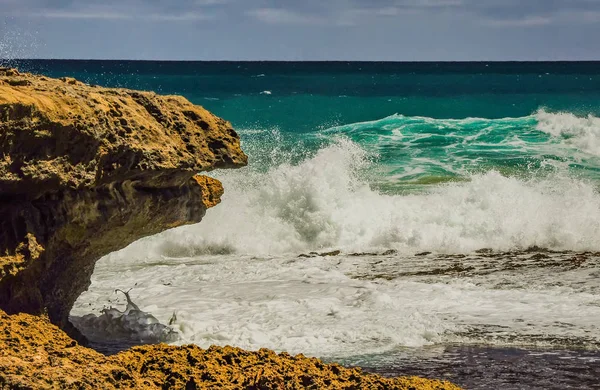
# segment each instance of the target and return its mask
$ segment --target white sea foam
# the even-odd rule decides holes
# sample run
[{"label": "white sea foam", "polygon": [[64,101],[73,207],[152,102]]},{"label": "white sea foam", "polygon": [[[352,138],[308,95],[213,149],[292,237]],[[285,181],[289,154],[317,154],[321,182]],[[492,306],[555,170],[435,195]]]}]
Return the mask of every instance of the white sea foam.
[{"label": "white sea foam", "polygon": [[[401,269],[415,252],[469,253],[482,248],[513,250],[534,246],[573,250],[600,250],[600,196],[592,183],[569,176],[566,172],[538,178],[506,177],[495,171],[469,176],[469,181],[435,186],[427,192],[409,195],[384,195],[372,189],[362,176],[370,164],[368,153],[351,141],[341,139],[298,162],[278,164],[270,169],[245,169],[215,173],[227,188],[221,205],[209,211],[201,224],[179,228],[141,241],[98,262],[91,289],[81,296],[72,313],[79,316],[102,308],[114,288],[134,288],[132,294],[144,312],[152,313],[161,323],[167,323],[175,310],[178,320],[173,324],[183,341],[207,347],[212,344],[229,344],[251,349],[263,347],[320,356],[343,356],[381,352],[402,346],[420,346],[440,342],[477,341],[477,337],[468,336],[471,329],[499,329],[505,343],[513,334],[554,337],[595,337],[600,316],[594,286],[583,289],[577,269],[568,274],[518,272],[501,276],[508,288],[491,277],[471,278],[432,276],[428,279],[376,277],[379,258],[334,257],[298,258],[298,253],[340,248],[344,253],[391,249],[400,251],[387,270]],[[367,277],[352,277],[357,272]]]},{"label": "white sea foam", "polygon": [[[305,259],[294,256],[263,258],[244,256],[204,256],[192,258],[161,258],[138,251],[127,250],[110,256],[98,262],[90,290],[80,297],[72,314],[79,315],[100,309],[113,292],[111,286],[136,286],[131,294],[145,312],[150,312],[163,323],[167,323],[175,310],[178,319],[172,325],[181,337],[178,343],[194,343],[205,348],[213,344],[232,345],[254,350],[265,347],[277,350],[326,357],[381,353],[400,347],[416,347],[447,342],[478,342],[517,343],[531,343],[538,338],[555,339],[577,338],[599,343],[597,324],[600,319],[600,308],[593,287],[582,288],[586,279],[578,276],[581,270],[534,273],[519,272],[486,274],[495,269],[493,264],[486,265],[484,276],[469,278],[433,275],[425,279],[402,277],[396,279],[376,278],[373,269],[385,265],[392,275],[398,271],[414,271],[414,259],[402,257],[318,257]],[[435,259],[417,258],[420,263],[431,262],[430,269],[438,268]],[[367,279],[353,277],[354,273],[368,275]]]},{"label": "white sea foam", "polygon": [[554,137],[561,138],[566,145],[577,148],[582,151],[596,156],[600,156],[600,118],[590,115],[583,117],[578,117],[571,113],[549,113],[541,109],[536,115],[538,122],[537,129],[546,133]]},{"label": "white sea foam", "polygon": [[[167,322],[175,310],[178,320],[172,325],[181,337],[179,343],[194,343],[206,348],[212,344],[233,345],[255,350],[262,347],[320,356],[351,355],[367,351],[374,352],[385,351],[398,346],[420,346],[440,341],[440,335],[454,327],[452,323],[445,324],[441,319],[420,309],[414,294],[426,296],[434,294],[428,286],[408,282],[403,290],[350,278],[335,266],[340,260],[284,258],[264,259],[230,256],[177,259],[165,259],[158,265],[135,266],[127,254],[112,255],[98,264],[92,288],[81,296],[72,314],[79,315],[100,308],[113,291],[105,285],[105,279],[118,286],[137,284],[131,294],[144,310],[152,313],[163,322]],[[118,267],[124,272],[114,273],[114,267]]]},{"label": "white sea foam", "polygon": [[188,255],[215,253],[231,253],[255,255],[272,255],[326,249],[340,249],[347,252],[391,248],[407,253],[426,251],[461,253],[484,248],[511,250],[533,246],[577,250],[600,250],[600,196],[592,183],[557,174],[550,177],[525,179],[505,176],[493,171],[472,176],[469,181],[438,186],[423,194],[405,195],[382,195],[373,190],[360,177],[359,173],[368,162],[362,149],[351,142],[343,140],[321,150],[314,156],[297,165],[282,164],[266,172],[255,172],[247,170],[220,172],[216,175],[227,189],[220,206],[208,212],[201,224],[174,230],[153,239],[152,244],[159,253]]}]

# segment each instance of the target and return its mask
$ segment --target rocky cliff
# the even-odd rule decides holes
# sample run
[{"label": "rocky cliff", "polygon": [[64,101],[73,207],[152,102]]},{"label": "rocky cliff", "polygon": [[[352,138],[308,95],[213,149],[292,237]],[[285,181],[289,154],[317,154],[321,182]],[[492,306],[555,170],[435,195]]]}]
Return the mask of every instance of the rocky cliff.
[{"label": "rocky cliff", "polygon": [[68,321],[68,314],[75,300],[89,285],[95,262],[102,256],[119,249],[142,237],[155,234],[170,228],[200,221],[208,208],[217,204],[224,190],[218,181],[196,173],[216,169],[243,167],[248,159],[241,150],[239,137],[229,123],[178,96],[161,96],[154,93],[87,85],[70,78],[56,79],[21,73],[13,69],[0,68],[0,307],[9,313],[24,312],[35,314],[47,313],[53,323],[75,335]]}]

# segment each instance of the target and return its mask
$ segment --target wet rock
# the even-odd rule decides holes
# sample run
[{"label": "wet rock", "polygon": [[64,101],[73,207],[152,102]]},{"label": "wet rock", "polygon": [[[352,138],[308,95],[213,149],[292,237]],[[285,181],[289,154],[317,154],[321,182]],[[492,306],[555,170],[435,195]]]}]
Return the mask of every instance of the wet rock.
[{"label": "wet rock", "polygon": [[377,256],[378,254],[379,253],[369,252],[363,252],[359,253],[353,253],[348,255],[351,256],[356,257],[369,256]]},{"label": "wet rock", "polygon": [[334,250],[336,251],[326,252],[320,253],[319,256],[326,257],[337,256],[341,254],[341,251],[339,250]]},{"label": "wet rock", "polygon": [[304,258],[323,257],[328,257],[337,256],[341,254],[341,250],[334,250],[336,251],[318,253],[320,252],[311,252],[307,254],[301,254],[297,257],[299,258]]},{"label": "wet rock", "polygon": [[553,251],[547,248],[543,248],[536,245],[534,245],[524,250],[525,253],[538,252],[552,253]]}]

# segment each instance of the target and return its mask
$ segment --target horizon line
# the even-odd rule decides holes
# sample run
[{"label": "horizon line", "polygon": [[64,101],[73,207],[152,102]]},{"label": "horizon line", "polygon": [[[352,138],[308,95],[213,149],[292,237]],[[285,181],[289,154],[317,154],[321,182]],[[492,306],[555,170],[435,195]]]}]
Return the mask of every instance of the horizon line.
[{"label": "horizon line", "polygon": [[0,62],[21,61],[104,61],[127,62],[189,62],[238,63],[242,62],[251,63],[569,63],[600,62],[600,59],[573,60],[569,59],[553,60],[461,60],[275,60],[271,59],[261,60],[241,60],[219,59],[209,60],[169,59],[109,59],[87,58],[0,58]]}]

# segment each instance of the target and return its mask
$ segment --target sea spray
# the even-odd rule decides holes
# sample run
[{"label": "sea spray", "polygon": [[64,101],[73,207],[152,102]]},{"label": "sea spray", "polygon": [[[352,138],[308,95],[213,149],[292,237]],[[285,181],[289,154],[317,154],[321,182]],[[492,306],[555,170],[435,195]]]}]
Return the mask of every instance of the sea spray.
[{"label": "sea spray", "polygon": [[17,59],[30,57],[39,50],[40,44],[37,31],[29,29],[25,29],[10,17],[0,21],[0,67],[19,67],[20,63]]},{"label": "sea spray", "polygon": [[166,255],[175,256],[233,253],[255,255],[297,254],[313,250],[340,249],[348,253],[392,249],[405,253],[428,251],[448,253],[468,253],[485,247],[500,250],[523,249],[533,246],[575,250],[600,250],[600,196],[592,182],[559,172],[543,177],[506,176],[496,171],[470,175],[468,181],[432,186],[423,192],[405,195],[385,195],[372,190],[361,174],[370,164],[362,148],[348,140],[340,140],[320,150],[313,156],[296,165],[282,164],[263,172],[247,170],[217,173],[216,177],[222,181],[227,189],[221,206],[209,211],[201,224],[174,230],[148,240],[145,244]]},{"label": "sea spray", "polygon": [[541,109],[535,116],[538,122],[536,128],[541,131],[550,135],[572,149],[600,157],[600,118],[590,115],[583,117],[578,117],[571,113],[549,113]]},{"label": "sea spray", "polygon": [[152,314],[142,311],[133,301],[130,296],[128,291],[126,292],[118,289],[114,291],[124,293],[127,302],[125,310],[121,311],[111,306],[105,307],[101,310],[101,315],[88,314],[80,317],[76,316],[70,317],[70,321],[83,332],[86,337],[92,342],[96,342],[100,341],[125,344],[134,343],[144,344],[148,343],[173,342],[177,341],[179,337],[178,333],[169,326],[161,324]]}]

